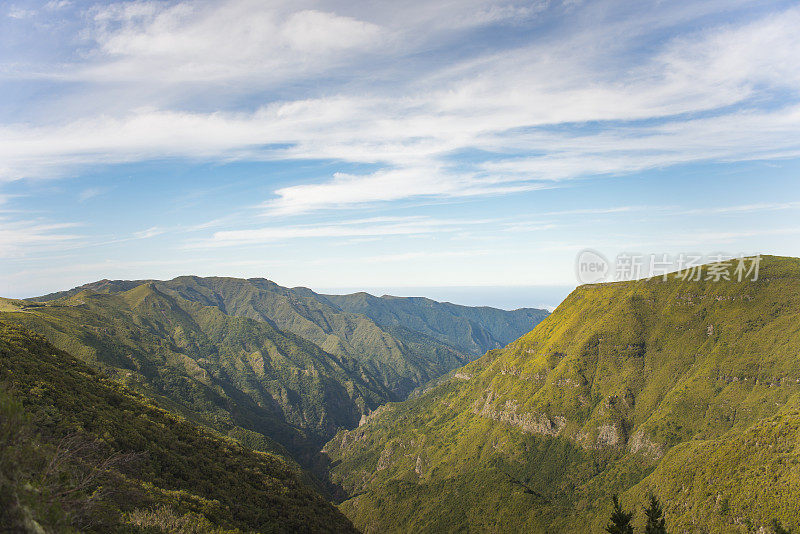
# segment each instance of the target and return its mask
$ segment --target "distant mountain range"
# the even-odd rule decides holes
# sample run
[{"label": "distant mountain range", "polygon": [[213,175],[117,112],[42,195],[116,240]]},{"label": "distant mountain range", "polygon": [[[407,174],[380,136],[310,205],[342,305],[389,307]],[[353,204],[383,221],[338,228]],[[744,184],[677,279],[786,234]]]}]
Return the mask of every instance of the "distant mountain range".
[{"label": "distant mountain range", "polygon": [[669,532],[753,532],[777,519],[788,527],[800,528],[800,279],[800,259],[764,257],[758,281],[685,281],[678,277],[580,286],[539,327],[502,349],[490,351],[420,397],[381,408],[356,430],[339,432],[324,448],[332,463],[331,477],[348,495],[341,508],[363,532],[602,532],[609,519],[612,493],[620,493],[624,507],[640,511],[648,491],[657,494],[664,504]]},{"label": "distant mountain range", "polygon": [[[489,348],[501,346],[527,331],[548,315],[546,311],[526,309],[512,311],[458,306],[422,299],[375,297],[365,295],[325,296],[304,288],[289,289],[264,279],[206,278],[187,276],[167,281],[98,281],[70,290],[24,301],[3,300],[0,321],[38,332],[56,346],[101,369],[134,388],[152,396],[183,415],[239,439],[257,449],[287,453],[308,467],[319,448],[341,428],[355,428],[360,419],[386,402],[402,400],[412,389],[468,362]],[[372,304],[363,307],[365,297]]]}]

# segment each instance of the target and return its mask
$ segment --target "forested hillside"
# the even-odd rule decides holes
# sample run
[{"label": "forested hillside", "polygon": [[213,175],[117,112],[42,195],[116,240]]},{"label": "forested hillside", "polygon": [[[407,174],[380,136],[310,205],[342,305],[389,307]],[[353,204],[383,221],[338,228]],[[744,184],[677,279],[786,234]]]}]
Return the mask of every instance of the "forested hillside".
[{"label": "forested hillside", "polygon": [[365,315],[345,312],[310,290],[285,288],[265,279],[253,279],[181,277],[160,283],[158,287],[187,299],[218,307],[227,314],[268,322],[287,332],[291,332],[315,344],[331,354],[357,361],[389,391],[388,400],[401,400],[414,388],[472,360],[476,355],[461,352],[450,345],[405,327],[384,328]]}]

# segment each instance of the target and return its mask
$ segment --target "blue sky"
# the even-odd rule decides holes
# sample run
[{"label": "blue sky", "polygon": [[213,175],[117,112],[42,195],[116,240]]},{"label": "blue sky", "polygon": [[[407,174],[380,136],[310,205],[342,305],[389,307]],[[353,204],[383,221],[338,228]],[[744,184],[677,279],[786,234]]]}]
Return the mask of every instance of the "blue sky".
[{"label": "blue sky", "polygon": [[[267,277],[285,285],[318,288],[391,288],[394,293],[425,291],[468,301],[464,286],[573,286],[575,254],[589,246],[611,258],[619,252],[800,255],[800,8],[796,3],[734,0],[695,2],[488,2],[476,0],[429,2],[266,2],[247,0],[179,2],[88,2],[57,0],[0,3],[0,294],[11,297],[31,296],[103,278],[167,278],[183,274]],[[523,298],[494,297],[482,291],[487,304],[516,305]],[[529,288],[531,305],[558,303],[552,292],[538,300]]]}]

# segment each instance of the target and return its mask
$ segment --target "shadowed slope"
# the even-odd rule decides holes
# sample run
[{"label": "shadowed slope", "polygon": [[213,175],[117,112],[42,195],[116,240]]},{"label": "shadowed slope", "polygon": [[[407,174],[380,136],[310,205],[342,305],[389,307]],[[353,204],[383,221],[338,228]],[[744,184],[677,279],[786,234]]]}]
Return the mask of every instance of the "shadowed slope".
[{"label": "shadowed slope", "polygon": [[199,427],[168,412],[27,331],[0,322],[0,525],[13,532],[18,532],[94,532],[162,532],[179,530],[183,532],[355,532],[350,523],[331,505],[301,482],[301,473],[276,455],[250,451],[235,441]]}]

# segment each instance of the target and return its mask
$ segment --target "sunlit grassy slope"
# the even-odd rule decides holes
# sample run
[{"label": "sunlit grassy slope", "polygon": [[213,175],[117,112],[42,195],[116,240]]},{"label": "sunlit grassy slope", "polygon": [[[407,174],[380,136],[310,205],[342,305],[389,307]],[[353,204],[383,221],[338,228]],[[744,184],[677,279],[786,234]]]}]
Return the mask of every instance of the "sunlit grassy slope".
[{"label": "sunlit grassy slope", "polygon": [[418,398],[388,406],[355,431],[341,432],[325,446],[333,464],[332,477],[350,496],[340,507],[366,532],[457,531],[601,532],[609,514],[611,493],[622,493],[624,505],[639,507],[647,490],[654,489],[664,502],[671,531],[745,532],[776,519],[800,529],[800,474],[797,436],[800,429],[800,259],[765,257],[757,282],[690,282],[675,278],[581,286],[533,331],[500,350],[494,350],[455,373],[452,379]]}]

